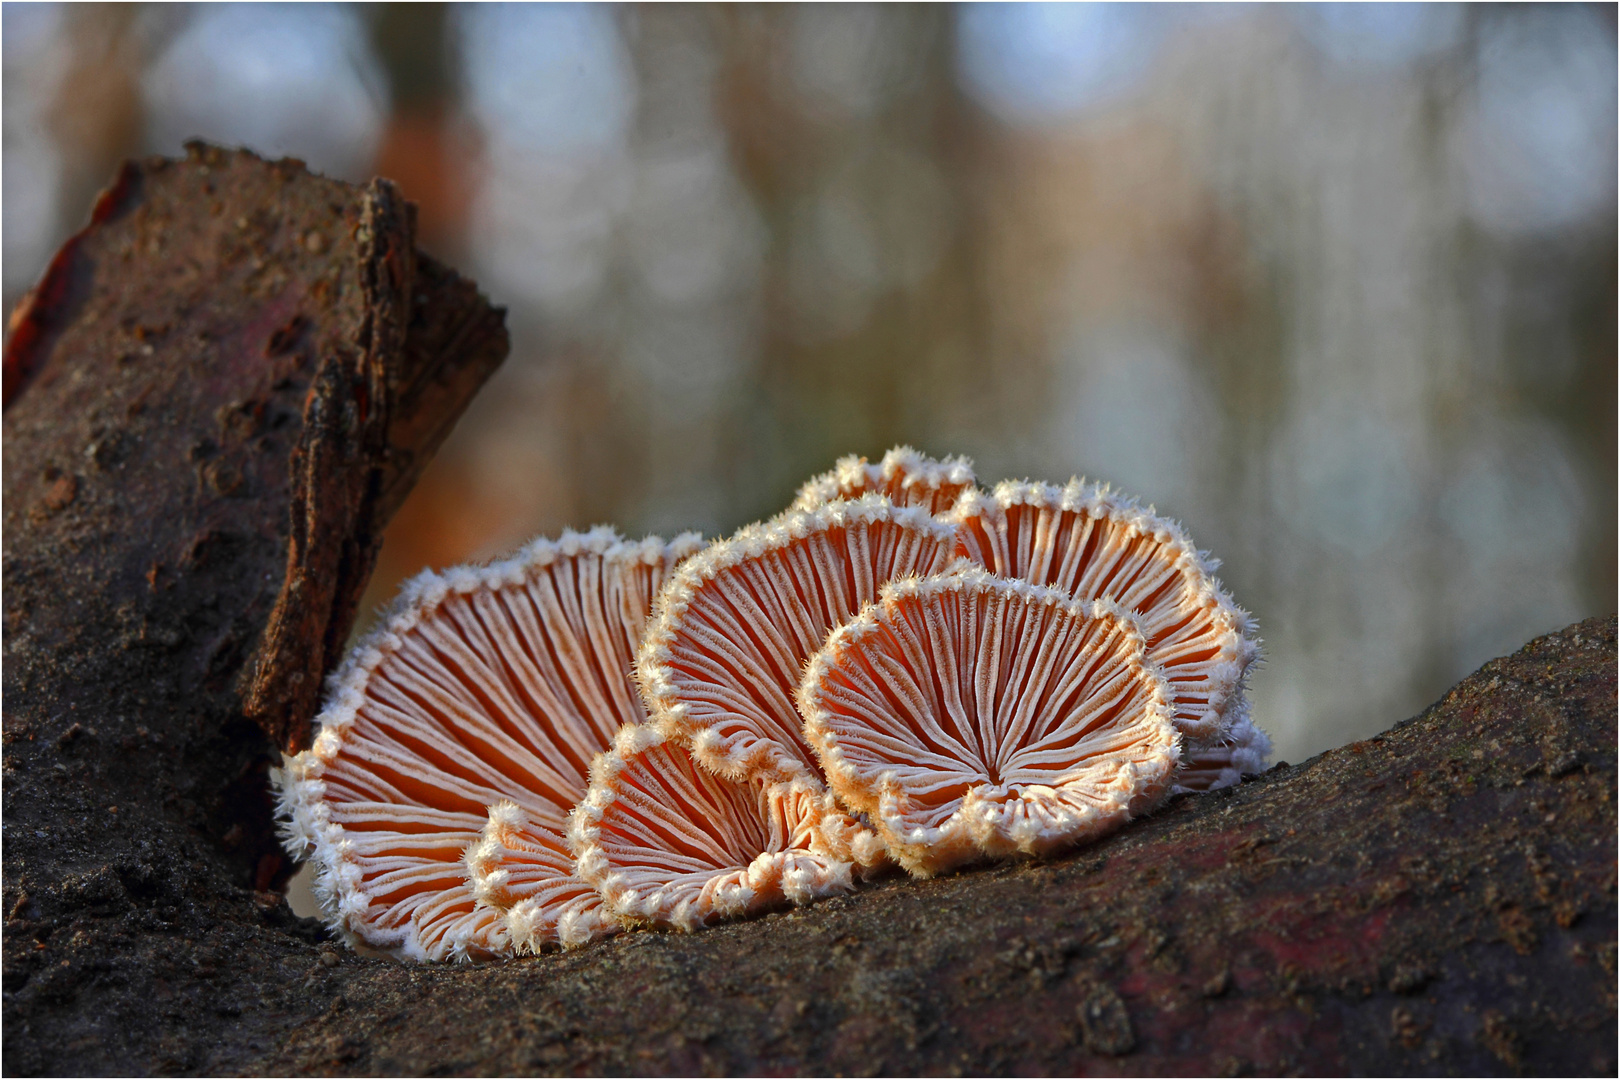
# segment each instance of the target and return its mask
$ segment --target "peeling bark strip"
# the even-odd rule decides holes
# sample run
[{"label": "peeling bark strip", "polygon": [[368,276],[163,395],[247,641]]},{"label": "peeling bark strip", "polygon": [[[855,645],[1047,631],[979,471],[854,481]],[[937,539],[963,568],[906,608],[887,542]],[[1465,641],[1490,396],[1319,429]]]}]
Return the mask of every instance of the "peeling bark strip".
[{"label": "peeling bark strip", "polygon": [[[570,952],[470,967],[406,967],[337,950],[269,888],[279,879],[265,787],[266,734],[242,719],[243,672],[262,671],[272,618],[297,621],[295,574],[325,590],[322,651],[348,621],[376,532],[506,344],[499,317],[450,272],[408,252],[409,221],[368,200],[393,197],[309,177],[298,166],[197,147],[186,162],[133,165],[53,268],[10,339],[4,432],[3,977],[0,1034],[8,1074],[775,1073],[1614,1073],[1616,951],[1616,620],[1589,620],[1487,665],[1419,717],[1378,736],[1213,795],[1185,795],[1099,844],[1060,858],[923,881],[890,878],[850,897],[690,935],[629,933]],[[410,303],[409,327],[391,355],[379,350],[381,294]],[[407,284],[356,269],[391,252]],[[386,439],[346,447],[381,410]]]},{"label": "peeling bark strip", "polygon": [[351,338],[321,357],[304,399],[302,434],[292,456],[287,566],[258,654],[244,702],[244,713],[288,750],[306,746],[309,721],[318,703],[322,674],[337,662],[349,626],[332,618],[340,596],[358,596],[370,574],[381,539],[380,525],[373,520],[393,398],[390,371],[398,368],[404,341],[412,262],[410,226],[401,200],[390,183],[376,180],[361,193],[359,220],[352,232],[360,317]]}]

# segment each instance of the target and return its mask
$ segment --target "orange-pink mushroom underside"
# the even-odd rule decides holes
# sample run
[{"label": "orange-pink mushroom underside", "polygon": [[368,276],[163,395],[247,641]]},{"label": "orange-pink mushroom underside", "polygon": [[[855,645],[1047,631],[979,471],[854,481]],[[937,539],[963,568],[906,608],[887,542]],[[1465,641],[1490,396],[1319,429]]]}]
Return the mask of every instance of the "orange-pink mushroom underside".
[{"label": "orange-pink mushroom underside", "polygon": [[892,583],[876,603],[835,632],[807,669],[798,695],[807,730],[837,797],[869,817],[892,855],[913,874],[932,874],[974,859],[1022,852],[1037,855],[1102,835],[1153,804],[1168,788],[1180,751],[1164,681],[1144,660],[1144,643],[1133,619],[1111,605],[1073,601],[1065,594],[976,571]]},{"label": "orange-pink mushroom underside", "polygon": [[1097,485],[1002,484],[981,492],[965,459],[934,460],[899,446],[876,464],[850,457],[804,486],[790,511],[705,549],[696,536],[628,543],[606,528],[535,542],[508,561],[420,576],[335,676],[314,746],[276,772],[288,849],[317,863],[316,891],[333,927],[352,939],[416,960],[500,955],[580,943],[638,921],[692,929],[722,918],[846,890],[891,857],[920,876],[986,857],[1046,852],[1102,835],[1175,790],[1220,786],[1263,764],[1270,744],[1248,718],[1243,681],[1259,650],[1252,625],[1178,526]]},{"label": "orange-pink mushroom underside", "polygon": [[1108,599],[1139,617],[1146,640],[1148,661],[1161,668],[1173,691],[1176,727],[1191,740],[1218,739],[1242,711],[1244,678],[1259,651],[1248,615],[1234,605],[1213,576],[1213,568],[1175,523],[1154,515],[1103,486],[1074,482],[1064,487],[1029,483],[1002,483],[992,492],[971,491],[960,498],[949,518],[960,526],[959,553],[993,573],[1059,589],[1079,599]]},{"label": "orange-pink mushroom underside", "polygon": [[840,459],[832,470],[813,478],[801,487],[789,512],[814,510],[832,501],[857,499],[868,494],[879,494],[902,506],[914,506],[934,514],[941,514],[951,509],[959,497],[974,486],[975,479],[970,463],[964,458],[932,459],[907,446],[891,448],[877,464],[870,463],[863,457],[851,456]]},{"label": "orange-pink mushroom underside", "polygon": [[[700,545],[695,537],[628,544],[607,528],[535,543],[508,561],[421,576],[409,585],[383,628],[358,647],[336,679],[312,749],[287,759],[278,779],[289,847],[312,855],[318,866],[316,889],[336,929],[375,947],[420,959],[503,953],[569,937],[579,940],[614,929],[593,889],[574,877],[564,838],[567,815],[586,791],[590,764],[622,725],[645,717],[629,672],[653,598],[678,561]],[[533,855],[474,882],[464,857],[486,840],[491,825],[506,827],[511,848]],[[530,904],[515,928],[506,911],[538,897],[543,911]]]},{"label": "orange-pink mushroom underside", "polygon": [[624,728],[611,751],[598,760],[589,794],[572,815],[570,838],[577,853],[580,876],[597,888],[615,914],[627,919],[690,930],[726,918],[845,891],[852,887],[852,864],[831,852],[823,841],[820,825],[831,809],[830,798],[819,785],[800,780],[727,779],[696,763],[684,738],[643,726]]},{"label": "orange-pink mushroom underside", "polygon": [[806,661],[821,647],[828,633],[877,597],[884,584],[897,578],[938,573],[954,563],[955,529],[919,509],[898,507],[881,496],[868,495],[858,500],[834,502],[812,511],[793,512],[714,545],[682,566],[661,596],[637,664],[651,719],[664,730],[688,737],[699,760],[716,772],[739,780],[754,777],[817,779],[815,755],[805,742],[794,696]]}]

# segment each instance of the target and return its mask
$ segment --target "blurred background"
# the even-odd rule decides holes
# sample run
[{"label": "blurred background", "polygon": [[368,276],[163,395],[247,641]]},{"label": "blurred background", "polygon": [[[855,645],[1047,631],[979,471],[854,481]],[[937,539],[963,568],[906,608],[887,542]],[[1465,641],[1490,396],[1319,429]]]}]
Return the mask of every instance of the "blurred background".
[{"label": "blurred background", "polygon": [[126,155],[177,152],[193,136],[290,156],[342,179],[392,176],[421,208],[422,246],[471,275],[508,311],[514,349],[389,530],[371,603],[418,569],[498,554],[535,534],[611,521],[626,533],[725,532],[783,508],[800,482],[852,451],[876,457],[896,442],[974,458],[980,478],[1107,479],[1184,522],[1261,625],[1268,660],[1252,681],[1256,718],[1294,762],[1412,715],[1483,661],[1577,619],[1616,610],[1616,17],[1613,5],[859,6],[62,5],[3,4],[3,291],[9,311]]}]

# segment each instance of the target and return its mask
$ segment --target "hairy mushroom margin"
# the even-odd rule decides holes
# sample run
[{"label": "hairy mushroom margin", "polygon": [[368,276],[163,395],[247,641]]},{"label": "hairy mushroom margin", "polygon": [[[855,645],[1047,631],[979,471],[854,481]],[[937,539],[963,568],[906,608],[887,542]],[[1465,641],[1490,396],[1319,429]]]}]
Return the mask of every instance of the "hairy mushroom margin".
[{"label": "hairy mushroom margin", "polygon": [[914,875],[928,876],[976,859],[1016,854],[1041,855],[1103,835],[1150,808],[1167,792],[1180,755],[1168,685],[1146,660],[1144,640],[1135,618],[1109,602],[1077,602],[1059,590],[971,570],[890,583],[879,600],[832,634],[808,667],[798,693],[806,731],[840,800],[869,816],[894,858]]},{"label": "hairy mushroom margin", "polygon": [[855,499],[867,494],[881,494],[900,506],[915,506],[934,514],[941,514],[951,509],[964,493],[974,488],[976,481],[971,463],[964,457],[930,458],[908,446],[899,446],[887,451],[878,464],[872,464],[864,457],[853,455],[838,459],[833,469],[812,479],[801,487],[789,511],[809,511],[834,501]]},{"label": "hairy mushroom margin", "polygon": [[594,766],[590,790],[570,819],[570,841],[578,855],[578,875],[596,887],[614,913],[625,920],[692,930],[719,920],[851,890],[854,866],[828,846],[821,823],[833,808],[824,786],[800,778],[772,781],[760,778],[736,780],[717,775],[695,760],[685,737],[644,726],[627,726]]},{"label": "hairy mushroom margin", "polygon": [[532,543],[504,562],[420,575],[407,584],[389,617],[356,648],[333,679],[314,743],[274,772],[287,849],[316,863],[315,892],[330,925],[344,936],[405,958],[433,960],[536,950],[550,940],[574,944],[615,929],[594,889],[576,878],[564,835],[567,817],[587,789],[590,765],[622,726],[645,717],[629,673],[653,599],[677,563],[702,546],[695,534],[629,543],[606,527]]},{"label": "hairy mushroom margin", "polygon": [[1051,852],[1107,833],[1175,791],[1211,790],[1263,769],[1271,744],[1249,717],[1244,682],[1260,651],[1252,620],[1219,585],[1214,563],[1178,526],[1103,485],[1011,483],[980,491],[968,462],[895,447],[876,465],[852,456],[803,486],[789,511],[706,547],[696,534],[628,543],[607,527],[535,541],[505,561],[420,575],[332,678],[313,747],[273,771],[286,847],[317,865],[315,891],[330,925],[347,939],[416,961],[501,956],[581,944],[630,924],[686,928],[836,893],[896,862],[922,877],[986,858]]},{"label": "hairy mushroom margin", "polygon": [[1217,744],[1245,710],[1245,681],[1261,650],[1252,618],[1234,603],[1214,575],[1219,563],[1197,549],[1180,525],[1101,485],[1075,480],[1064,486],[1025,482],[1002,482],[990,493],[975,490],[962,495],[949,518],[959,525],[959,554],[993,573],[1059,589],[1080,600],[1110,600],[1141,621],[1149,662],[1161,668],[1173,691],[1176,726],[1191,747]]}]

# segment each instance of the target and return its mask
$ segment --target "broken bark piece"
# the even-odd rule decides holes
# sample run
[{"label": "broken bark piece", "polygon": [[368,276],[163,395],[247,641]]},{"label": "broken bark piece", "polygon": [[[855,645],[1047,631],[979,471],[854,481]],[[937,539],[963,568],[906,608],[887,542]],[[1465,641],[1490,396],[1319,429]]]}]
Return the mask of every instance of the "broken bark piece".
[{"label": "broken bark piece", "polygon": [[388,429],[387,453],[380,483],[378,514],[385,520],[391,518],[483,383],[505,358],[508,348],[504,309],[490,306],[478,293],[477,286],[440,262],[418,251],[402,362],[389,381],[395,402]]},{"label": "broken bark piece", "polygon": [[[151,159],[127,165],[18,311],[5,350],[4,486],[5,714],[8,766],[27,776],[33,737],[55,738],[62,717],[83,718],[121,758],[88,795],[59,775],[44,800],[119,806],[119,821],[138,821],[142,805],[188,835],[224,837],[232,874],[260,890],[283,881],[289,871],[273,833],[264,732],[284,747],[303,743],[325,671],[348,633],[386,518],[440,437],[507,350],[502,316],[470,284],[412,251],[410,208],[386,180],[358,187],[311,175],[299,164],[193,144],[184,160]],[[27,860],[29,845],[8,840],[8,860]],[[144,773],[125,768],[144,754],[161,754]]]},{"label": "broken bark piece", "polygon": [[[162,582],[180,572],[210,578],[219,600],[212,613],[178,628],[176,674],[208,683],[286,748],[305,745],[323,671],[336,662],[388,518],[445,432],[507,351],[502,316],[455,274],[414,254],[411,207],[382,179],[360,188],[311,175],[297,161],[274,161],[193,143],[184,161],[157,159],[128,164],[14,315],[5,353],[7,530],[12,533],[11,507],[45,510],[24,520],[15,550],[35,553],[7,569],[19,581],[38,564],[38,551],[82,549],[94,522],[114,517],[148,523],[151,540],[126,552],[108,587],[131,597],[145,623],[167,623]],[[73,477],[71,506],[59,496],[64,476]],[[191,484],[170,483],[174,469],[195,478]],[[30,630],[76,636],[79,627]],[[244,559],[263,567],[244,574]]]}]

